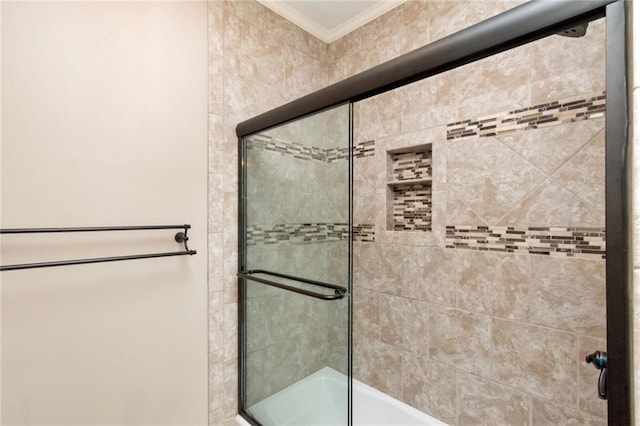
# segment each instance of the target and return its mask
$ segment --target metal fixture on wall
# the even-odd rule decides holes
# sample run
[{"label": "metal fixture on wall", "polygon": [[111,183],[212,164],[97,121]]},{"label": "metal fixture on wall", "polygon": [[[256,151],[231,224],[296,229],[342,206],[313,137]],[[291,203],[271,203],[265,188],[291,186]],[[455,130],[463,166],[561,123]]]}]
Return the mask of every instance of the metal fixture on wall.
[{"label": "metal fixture on wall", "polygon": [[96,263],[153,258],[160,257],[167,257],[187,255],[195,255],[198,251],[189,249],[187,243],[189,239],[187,233],[192,225],[184,224],[185,225],[129,226],[101,227],[48,228],[20,228],[0,229],[0,234],[70,233],[121,231],[155,230],[176,229],[183,229],[183,231],[175,234],[174,239],[175,241],[184,245],[184,251],[154,253],[120,256],[69,260],[31,263],[7,265],[0,266],[0,271],[4,271],[28,269]]}]

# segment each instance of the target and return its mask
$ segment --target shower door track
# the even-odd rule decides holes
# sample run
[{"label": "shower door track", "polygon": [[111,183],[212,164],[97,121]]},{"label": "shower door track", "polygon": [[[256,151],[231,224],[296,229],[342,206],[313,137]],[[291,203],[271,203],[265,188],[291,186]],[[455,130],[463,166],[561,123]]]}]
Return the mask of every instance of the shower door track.
[{"label": "shower door track", "polygon": [[[245,147],[242,141],[244,137],[344,103],[356,102],[528,43],[593,20],[606,17],[606,92],[607,100],[606,123],[606,228],[607,232],[606,265],[607,349],[609,359],[608,380],[608,421],[610,425],[630,425],[632,421],[631,400],[630,288],[631,275],[628,198],[628,120],[629,102],[627,94],[627,13],[625,0],[558,1],[552,0],[533,0],[365,71],[238,124],[236,131],[239,141],[239,213],[239,268],[243,268],[246,243],[244,232],[244,171]],[[243,353],[244,324],[242,317],[244,308],[239,306],[239,351]],[[248,418],[252,417],[239,406],[239,412]],[[242,386],[239,386],[239,402],[243,401]],[[238,378],[242,380],[244,372],[241,365]]]}]

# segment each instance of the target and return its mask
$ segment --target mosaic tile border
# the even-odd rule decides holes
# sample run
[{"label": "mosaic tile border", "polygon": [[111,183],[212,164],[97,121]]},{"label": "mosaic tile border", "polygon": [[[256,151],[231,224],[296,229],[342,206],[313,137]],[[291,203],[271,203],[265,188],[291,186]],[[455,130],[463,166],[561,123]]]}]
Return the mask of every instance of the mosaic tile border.
[{"label": "mosaic tile border", "polygon": [[393,199],[392,207],[393,227],[393,231],[431,231],[432,223],[432,190],[431,183],[406,183],[391,186]]},{"label": "mosaic tile border", "polygon": [[606,232],[604,228],[596,227],[510,227],[488,226],[447,225],[446,230],[446,248],[463,249],[552,256],[557,257],[570,257],[595,260],[601,260],[606,258]]},{"label": "mosaic tile border", "polygon": [[[247,149],[277,152],[284,155],[290,155],[296,158],[304,160],[316,160],[330,163],[334,161],[348,158],[349,154],[349,147],[324,149],[276,138],[267,135],[257,134],[247,138]],[[353,149],[354,158],[360,158],[368,156],[373,156],[375,153],[375,140],[357,143]]]},{"label": "mosaic tile border", "polygon": [[353,226],[353,242],[375,242],[375,228],[374,224],[358,224]]},{"label": "mosaic tile border", "polygon": [[432,178],[432,148],[430,147],[419,150],[406,152],[393,152],[389,153],[391,162],[391,176],[393,180],[398,181]]},{"label": "mosaic tile border", "polygon": [[361,158],[375,155],[375,140],[368,141],[362,142],[355,144],[353,152],[354,158]]},{"label": "mosaic tile border", "polygon": [[252,245],[275,244],[285,242],[296,244],[315,243],[329,241],[340,241],[349,238],[349,229],[348,224],[342,223],[295,223],[293,224],[255,225],[247,226],[247,245]]},{"label": "mosaic tile border", "polygon": [[[332,241],[342,241],[349,238],[348,224],[342,223],[308,223],[304,224],[287,224],[265,225],[255,225],[247,227],[247,245],[258,245],[277,244],[283,242],[297,244],[314,243]],[[353,241],[362,242],[375,242],[375,224],[353,224]]]},{"label": "mosaic tile border", "polygon": [[595,118],[604,117],[606,106],[606,91],[600,95],[586,98],[583,96],[567,98],[512,111],[498,113],[493,115],[447,124],[447,140],[453,140],[471,137],[488,137],[510,132],[528,130]]}]

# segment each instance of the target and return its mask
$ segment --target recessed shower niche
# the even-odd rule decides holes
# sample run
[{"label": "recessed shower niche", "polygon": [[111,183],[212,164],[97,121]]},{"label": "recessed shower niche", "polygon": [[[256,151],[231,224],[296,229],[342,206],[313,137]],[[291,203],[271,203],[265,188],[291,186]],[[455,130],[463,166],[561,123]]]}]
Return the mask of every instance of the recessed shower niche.
[{"label": "recessed shower niche", "polygon": [[416,146],[387,151],[387,229],[395,231],[431,231],[432,225],[432,144],[425,144]]}]

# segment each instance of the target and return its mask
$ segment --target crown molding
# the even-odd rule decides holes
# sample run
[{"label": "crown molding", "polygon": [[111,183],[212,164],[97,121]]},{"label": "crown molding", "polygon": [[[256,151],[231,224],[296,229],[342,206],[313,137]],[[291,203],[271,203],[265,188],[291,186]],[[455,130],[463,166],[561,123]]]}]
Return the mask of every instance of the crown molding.
[{"label": "crown molding", "polygon": [[342,24],[332,28],[327,28],[318,24],[306,16],[291,7],[284,0],[256,0],[260,3],[274,12],[283,17],[327,44],[331,43],[382,15],[405,2],[407,0],[389,0],[381,1],[359,13],[346,21]]}]

